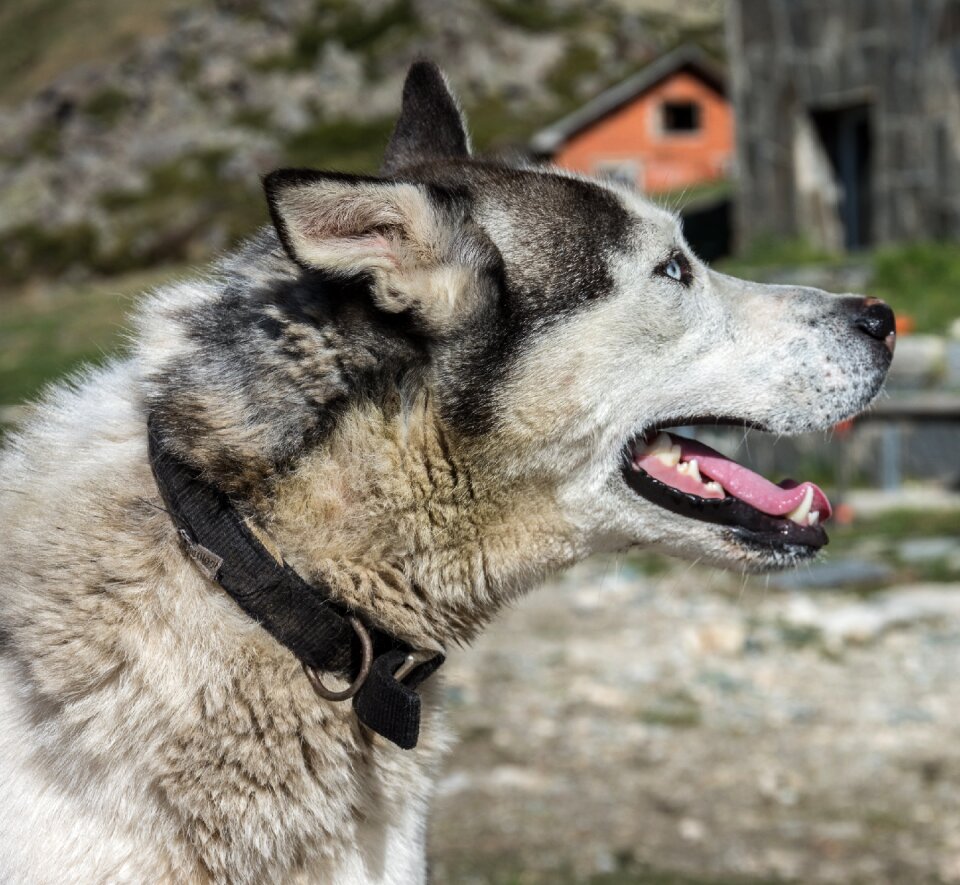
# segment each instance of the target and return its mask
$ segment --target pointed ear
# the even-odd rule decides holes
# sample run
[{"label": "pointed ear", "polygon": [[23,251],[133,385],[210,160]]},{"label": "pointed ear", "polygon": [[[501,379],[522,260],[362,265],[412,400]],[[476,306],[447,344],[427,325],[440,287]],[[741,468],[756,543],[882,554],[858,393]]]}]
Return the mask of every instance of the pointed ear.
[{"label": "pointed ear", "polygon": [[468,158],[471,152],[464,119],[457,100],[451,91],[441,70],[432,62],[420,59],[410,67],[404,84],[401,113],[388,144],[381,170],[383,175],[391,175],[403,167],[412,165],[429,158]]},{"label": "pointed ear", "polygon": [[386,181],[371,177],[288,168],[271,173],[263,180],[272,218],[286,252],[301,266],[349,276],[364,274],[371,278],[373,298],[381,309],[391,312],[411,310],[437,325],[454,312],[462,288],[469,284],[464,268],[451,259],[460,229],[460,214],[424,185]]}]

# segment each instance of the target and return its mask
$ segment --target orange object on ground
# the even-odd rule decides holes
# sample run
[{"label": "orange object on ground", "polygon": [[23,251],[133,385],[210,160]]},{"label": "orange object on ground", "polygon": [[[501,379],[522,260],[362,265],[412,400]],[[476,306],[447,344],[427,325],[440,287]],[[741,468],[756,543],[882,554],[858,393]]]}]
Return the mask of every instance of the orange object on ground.
[{"label": "orange object on ground", "polygon": [[915,330],[915,322],[912,316],[904,314],[896,314],[896,331],[897,335],[905,335],[913,333]]},{"label": "orange object on ground", "polygon": [[834,509],[833,518],[836,523],[840,525],[850,525],[856,520],[856,514],[854,508],[849,503],[841,503]]}]

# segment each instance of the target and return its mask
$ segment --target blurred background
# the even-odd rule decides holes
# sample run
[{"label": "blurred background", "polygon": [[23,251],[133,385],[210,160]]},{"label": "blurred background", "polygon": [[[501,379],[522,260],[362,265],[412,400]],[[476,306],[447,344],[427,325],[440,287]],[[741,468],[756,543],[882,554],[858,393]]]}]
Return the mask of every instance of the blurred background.
[{"label": "blurred background", "polygon": [[589,561],[524,601],[448,665],[448,691],[459,742],[442,776],[430,837],[435,882],[562,883],[960,882],[960,208],[960,2],[956,0],[274,0],[7,0],[0,5],[0,432],[16,424],[45,385],[76,367],[123,351],[125,317],[142,290],[192,272],[267,221],[258,176],[282,164],[374,172],[389,133],[405,68],[418,53],[440,61],[462,98],[479,153],[558,165],[627,182],[683,215],[686,235],[704,258],[736,275],[881,295],[898,310],[899,343],[887,394],[864,418],[825,434],[777,442],[758,434],[699,435],[773,478],[813,479],[825,487],[837,510],[824,560],[797,573],[759,579],[715,572],[647,555]]}]

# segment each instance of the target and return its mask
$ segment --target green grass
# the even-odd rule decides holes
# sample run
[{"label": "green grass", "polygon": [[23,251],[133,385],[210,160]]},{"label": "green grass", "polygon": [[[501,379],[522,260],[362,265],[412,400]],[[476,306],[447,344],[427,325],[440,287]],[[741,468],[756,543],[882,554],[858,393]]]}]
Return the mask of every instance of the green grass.
[{"label": "green grass", "polygon": [[36,286],[0,302],[0,405],[16,404],[35,397],[46,384],[86,363],[97,364],[122,348],[126,316],[133,303],[133,296],[176,275],[172,268],[138,273],[103,281],[78,285]]},{"label": "green grass", "polygon": [[118,121],[130,106],[132,101],[127,93],[114,87],[106,87],[89,99],[84,107],[84,111],[104,126],[109,127]]},{"label": "green grass", "polygon": [[266,206],[258,181],[243,183],[226,180],[221,171],[228,155],[220,150],[207,150],[150,168],[143,189],[109,191],[100,195],[100,205],[112,215],[112,237],[103,237],[91,224],[83,222],[62,228],[49,228],[27,223],[0,234],[0,276],[7,285],[22,287],[31,280],[54,280],[75,271],[103,277],[193,260],[204,251],[201,238],[213,229],[221,232],[228,247],[267,221]]},{"label": "green grass", "polygon": [[547,76],[547,85],[555,96],[565,101],[575,102],[578,97],[578,87],[584,77],[596,73],[600,67],[602,61],[598,52],[591,44],[577,41],[573,43],[566,52],[553,66]]},{"label": "green grass", "polygon": [[313,67],[324,44],[337,42],[349,51],[367,53],[369,60],[391,40],[416,35],[422,28],[413,0],[394,0],[378,12],[370,13],[354,0],[320,0],[316,3],[312,16],[295,32],[292,48],[289,53],[263,58],[256,66],[262,70],[303,70]]},{"label": "green grass", "polygon": [[528,31],[539,32],[560,28],[569,28],[580,24],[584,19],[583,11],[575,8],[565,9],[556,8],[549,0],[486,0],[486,4],[503,23]]},{"label": "green grass", "polygon": [[322,119],[290,138],[285,145],[284,164],[292,166],[306,166],[350,172],[376,172],[393,127],[393,117],[364,121],[337,119]]},{"label": "green grass", "polygon": [[699,703],[688,693],[681,690],[659,697],[639,713],[640,721],[650,725],[660,725],[671,728],[692,728],[701,724],[701,712]]},{"label": "green grass", "polygon": [[728,179],[720,179],[715,181],[690,186],[674,190],[651,195],[652,199],[658,204],[672,211],[678,212],[704,204],[712,203],[721,199],[732,197],[734,193],[734,184]]},{"label": "green grass", "polygon": [[[330,29],[328,39],[337,39],[347,50],[356,51],[373,49],[392,32],[398,31],[409,32],[416,31],[419,26],[419,19],[412,0],[395,0],[379,12],[371,15],[357,11],[357,4],[350,2],[343,2],[341,6],[341,15],[335,26]],[[330,6],[330,0],[325,0],[325,5]]]},{"label": "green grass", "polygon": [[757,239],[736,255],[716,263],[717,268],[726,273],[748,275],[752,272],[761,271],[779,270],[783,268],[817,265],[833,266],[843,263],[845,257],[820,250],[803,239],[786,239],[770,237]]},{"label": "green grass", "polygon": [[874,273],[870,293],[888,301],[895,310],[912,317],[918,331],[943,334],[952,320],[960,317],[960,246],[956,243],[924,243],[882,248],[873,257]]},{"label": "green grass", "polygon": [[128,52],[132,43],[139,38],[160,33],[166,28],[167,15],[173,10],[194,5],[187,0],[150,0],[144,3],[130,3],[126,0],[7,0],[0,4],[0,102],[15,102],[46,86],[72,66],[87,62],[118,58]]},{"label": "green grass", "polygon": [[55,277],[76,267],[90,267],[96,256],[97,233],[89,224],[81,223],[54,230],[49,230],[34,224],[26,224],[5,232],[0,243],[0,274],[8,284],[20,283],[41,272],[44,276]]},{"label": "green grass", "polygon": [[891,540],[899,540],[940,535],[960,537],[960,511],[940,511],[892,510],[869,518],[856,521],[853,525],[833,530],[838,537],[855,536],[860,533]]}]

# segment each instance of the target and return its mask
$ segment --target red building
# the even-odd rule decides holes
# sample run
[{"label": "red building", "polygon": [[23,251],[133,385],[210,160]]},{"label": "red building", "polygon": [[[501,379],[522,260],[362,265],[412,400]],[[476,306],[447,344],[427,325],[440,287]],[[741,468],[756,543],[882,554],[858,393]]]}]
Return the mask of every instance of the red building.
[{"label": "red building", "polygon": [[727,99],[723,74],[694,46],[683,46],[659,58],[640,72],[604,92],[573,113],[536,134],[530,143],[534,153],[561,167],[594,175],[606,175],[634,184],[643,191],[657,194],[722,179],[729,174],[734,150],[734,126],[732,109]]}]

